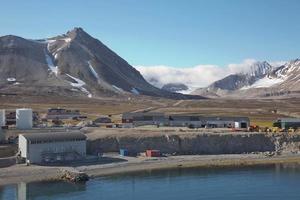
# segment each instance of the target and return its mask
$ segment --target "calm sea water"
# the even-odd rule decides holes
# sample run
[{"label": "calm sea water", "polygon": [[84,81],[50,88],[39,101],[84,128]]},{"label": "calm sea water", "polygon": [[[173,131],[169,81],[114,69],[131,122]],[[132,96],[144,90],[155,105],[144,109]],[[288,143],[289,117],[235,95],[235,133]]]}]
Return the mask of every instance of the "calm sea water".
[{"label": "calm sea water", "polygon": [[162,171],[145,172],[119,176],[95,179],[91,180],[85,184],[75,184],[63,182],[48,182],[11,185],[0,188],[0,199],[58,199],[64,200],[71,199],[78,199],[82,200],[87,199],[115,200],[119,199],[126,200],[164,200],[168,199],[177,200],[196,200],[205,199],[214,200],[218,199],[227,200],[242,200],[253,199],[257,200],[261,199],[266,200],[300,199],[300,167],[296,165],[276,166],[270,166],[250,168],[224,169],[213,169],[209,170],[197,169],[189,169]]}]

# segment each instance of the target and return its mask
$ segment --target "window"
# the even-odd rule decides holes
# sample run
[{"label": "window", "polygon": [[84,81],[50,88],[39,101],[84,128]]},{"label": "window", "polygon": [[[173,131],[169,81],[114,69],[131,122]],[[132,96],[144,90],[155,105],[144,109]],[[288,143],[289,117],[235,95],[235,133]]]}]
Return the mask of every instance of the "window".
[{"label": "window", "polygon": [[241,128],[247,128],[247,123],[245,122],[241,122]]}]

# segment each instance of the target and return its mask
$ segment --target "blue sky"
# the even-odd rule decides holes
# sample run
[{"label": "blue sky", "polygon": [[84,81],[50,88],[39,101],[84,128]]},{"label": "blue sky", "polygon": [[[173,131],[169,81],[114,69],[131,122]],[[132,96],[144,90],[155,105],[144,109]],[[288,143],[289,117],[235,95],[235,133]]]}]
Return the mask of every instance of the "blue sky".
[{"label": "blue sky", "polygon": [[0,35],[12,34],[30,38],[42,38],[61,34],[75,27],[82,27],[89,33],[103,42],[131,64],[144,66],[163,65],[178,67],[189,67],[201,64],[210,64],[225,66],[231,63],[239,63],[248,58],[273,61],[294,59],[300,57],[299,49],[300,39],[300,1],[296,0],[96,0],[74,1],[54,0],[50,1],[32,0],[21,1],[11,0],[1,2],[0,23]]}]

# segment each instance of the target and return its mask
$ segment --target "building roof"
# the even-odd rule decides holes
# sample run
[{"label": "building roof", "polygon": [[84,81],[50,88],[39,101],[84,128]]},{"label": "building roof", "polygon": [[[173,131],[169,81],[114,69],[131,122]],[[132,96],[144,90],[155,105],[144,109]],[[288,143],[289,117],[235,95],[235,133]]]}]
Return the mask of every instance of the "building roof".
[{"label": "building roof", "polygon": [[210,117],[195,115],[170,115],[169,118],[170,120],[179,121],[250,121],[248,117],[221,117],[223,116],[217,117]]},{"label": "building roof", "polygon": [[55,142],[61,141],[80,140],[86,140],[86,136],[83,133],[79,132],[51,132],[49,133],[38,133],[20,134],[24,137],[29,141],[32,142]]}]

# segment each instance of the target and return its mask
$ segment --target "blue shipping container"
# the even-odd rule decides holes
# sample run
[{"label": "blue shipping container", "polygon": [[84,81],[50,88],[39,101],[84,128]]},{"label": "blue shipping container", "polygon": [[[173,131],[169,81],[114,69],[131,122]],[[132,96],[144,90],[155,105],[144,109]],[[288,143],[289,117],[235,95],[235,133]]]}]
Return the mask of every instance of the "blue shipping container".
[{"label": "blue shipping container", "polygon": [[120,155],[123,156],[128,156],[128,150],[126,149],[120,149]]}]

